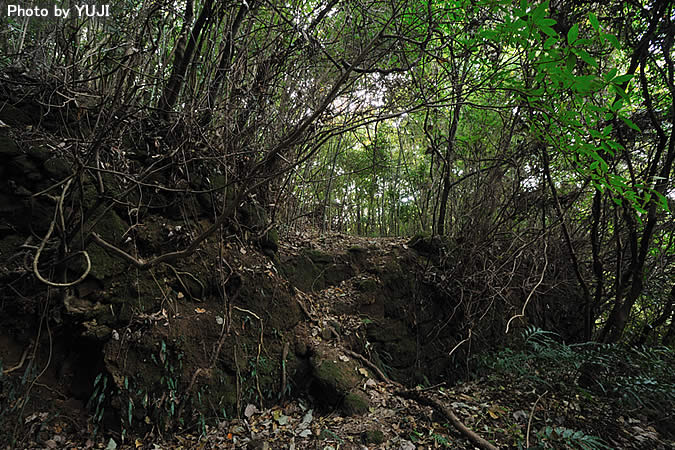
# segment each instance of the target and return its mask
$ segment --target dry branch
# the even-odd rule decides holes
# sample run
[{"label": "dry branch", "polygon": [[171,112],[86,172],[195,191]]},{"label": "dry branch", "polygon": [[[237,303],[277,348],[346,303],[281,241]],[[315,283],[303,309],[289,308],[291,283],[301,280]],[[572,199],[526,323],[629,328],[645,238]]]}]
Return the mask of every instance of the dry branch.
[{"label": "dry branch", "polygon": [[462,434],[466,437],[475,445],[479,448],[485,450],[497,450],[497,447],[481,437],[462,423],[451,409],[430,396],[424,395],[422,391],[412,390],[397,391],[396,395],[413,400],[417,402],[434,408],[447,418],[452,425]]}]

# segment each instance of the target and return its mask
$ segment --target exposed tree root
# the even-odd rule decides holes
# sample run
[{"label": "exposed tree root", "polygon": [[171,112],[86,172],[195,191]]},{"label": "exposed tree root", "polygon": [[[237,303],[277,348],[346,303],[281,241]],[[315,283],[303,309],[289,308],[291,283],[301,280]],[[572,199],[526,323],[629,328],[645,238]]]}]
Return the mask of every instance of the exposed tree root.
[{"label": "exposed tree root", "polygon": [[13,367],[3,370],[1,374],[6,375],[22,368],[24,364],[30,349],[29,345],[24,351],[20,360],[18,364]]},{"label": "exposed tree root", "polygon": [[376,373],[381,380],[398,388],[402,388],[403,386],[387,377],[376,365],[360,354],[350,350],[343,347],[341,349],[348,355],[360,361],[370,368],[374,372]]},{"label": "exposed tree root", "polygon": [[497,447],[481,437],[476,433],[465,426],[458,418],[452,410],[430,396],[424,395],[423,391],[415,390],[411,390],[397,391],[396,394],[402,397],[414,400],[418,403],[433,407],[439,412],[444,415],[455,428],[475,445],[479,448],[485,450],[497,450]]}]

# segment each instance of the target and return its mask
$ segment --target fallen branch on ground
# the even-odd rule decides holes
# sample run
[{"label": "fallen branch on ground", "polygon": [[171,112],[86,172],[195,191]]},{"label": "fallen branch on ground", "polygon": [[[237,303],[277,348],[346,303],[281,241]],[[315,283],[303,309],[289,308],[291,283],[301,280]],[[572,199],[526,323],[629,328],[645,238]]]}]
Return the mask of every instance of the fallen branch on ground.
[{"label": "fallen branch on ground", "polygon": [[470,440],[475,445],[479,448],[485,450],[497,450],[497,447],[492,444],[464,425],[450,408],[444,405],[437,400],[415,389],[394,392],[396,395],[417,401],[418,403],[433,407],[448,419],[451,424],[462,434]]}]

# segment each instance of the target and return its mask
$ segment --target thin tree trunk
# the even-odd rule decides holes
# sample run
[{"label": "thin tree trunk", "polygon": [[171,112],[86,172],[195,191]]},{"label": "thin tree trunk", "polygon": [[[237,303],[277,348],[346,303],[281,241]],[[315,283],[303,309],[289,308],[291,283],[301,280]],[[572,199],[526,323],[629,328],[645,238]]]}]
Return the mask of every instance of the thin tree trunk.
[{"label": "thin tree trunk", "polygon": [[461,94],[461,89],[460,87],[457,97],[458,102],[453,111],[452,118],[449,126],[445,159],[443,167],[442,190],[440,201],[439,211],[437,221],[436,233],[441,236],[445,234],[445,226],[447,206],[451,183],[450,178],[450,163],[454,147],[455,140],[460,114],[461,106],[459,102]]},{"label": "thin tree trunk", "polygon": [[197,38],[200,36],[204,27],[211,17],[213,0],[206,0],[200,14],[195,23],[194,27],[190,31],[190,26],[194,12],[193,0],[188,0],[186,6],[186,15],[183,29],[176,47],[176,52],[171,74],[161,98],[159,102],[159,108],[165,116],[173,109],[185,80],[185,74],[195,51]]},{"label": "thin tree trunk", "polygon": [[649,335],[656,329],[666,323],[673,313],[673,307],[675,304],[675,284],[671,291],[665,307],[663,311],[654,321],[650,323],[646,323],[643,328],[642,332],[640,336],[635,343],[638,345],[642,345],[646,342]]}]

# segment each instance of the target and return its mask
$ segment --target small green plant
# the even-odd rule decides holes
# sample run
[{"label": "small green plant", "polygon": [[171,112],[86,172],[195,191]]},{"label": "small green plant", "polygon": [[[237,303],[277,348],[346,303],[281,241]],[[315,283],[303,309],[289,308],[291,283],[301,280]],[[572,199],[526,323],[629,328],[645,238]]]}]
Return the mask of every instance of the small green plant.
[{"label": "small green plant", "polygon": [[603,344],[592,342],[569,345],[559,341],[557,334],[534,327],[528,327],[522,334],[523,348],[518,350],[507,348],[494,354],[478,356],[478,372],[484,371],[492,375],[527,380],[543,385],[550,389],[563,385],[579,390],[579,394],[588,397],[594,393],[615,399],[630,407],[642,407],[647,406],[654,409],[668,410],[675,402],[675,374],[672,370],[675,360],[675,352],[667,347],[635,348],[614,344]]},{"label": "small green plant", "polygon": [[[535,448],[559,448],[564,445],[572,448],[585,450],[604,449],[611,448],[605,444],[603,440],[595,436],[589,435],[581,431],[577,431],[562,427],[555,427],[547,426],[537,434],[540,444]],[[546,447],[542,444],[550,444]]]},{"label": "small green plant", "polygon": [[[658,411],[671,411],[675,402],[675,373],[672,369],[675,364],[675,351],[664,347],[638,348],[615,344],[604,344],[593,342],[574,344],[565,344],[557,334],[530,326],[522,334],[521,345],[514,349],[507,348],[492,354],[478,357],[477,374],[486,373],[494,379],[511,381],[535,390],[546,390],[565,393],[567,397],[577,396],[585,401],[595,402],[602,401],[615,404],[617,409],[646,407]],[[561,427],[552,428],[548,427],[542,431],[541,438],[557,449],[563,443],[574,448],[606,448],[598,437]]]},{"label": "small green plant", "polygon": [[324,440],[332,440],[336,441],[341,444],[343,444],[344,440],[340,438],[337,434],[332,431],[328,429],[323,429],[320,434],[320,438]]},{"label": "small green plant", "polygon": [[102,373],[99,373],[94,381],[94,389],[88,401],[87,406],[90,410],[93,410],[92,420],[94,424],[94,436],[97,432],[105,411],[105,403],[108,381],[108,377]]},{"label": "small green plant", "polygon": [[452,446],[450,442],[447,437],[444,436],[434,432],[431,436],[435,443],[439,445],[440,446],[451,448]]}]

